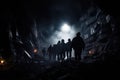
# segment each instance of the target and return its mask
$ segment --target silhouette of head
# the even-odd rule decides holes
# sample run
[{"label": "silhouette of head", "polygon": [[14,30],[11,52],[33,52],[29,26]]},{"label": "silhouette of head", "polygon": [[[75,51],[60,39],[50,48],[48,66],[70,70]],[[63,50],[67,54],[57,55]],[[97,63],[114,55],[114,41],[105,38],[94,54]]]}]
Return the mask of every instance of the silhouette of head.
[{"label": "silhouette of head", "polygon": [[64,43],[64,39],[63,38],[61,42]]},{"label": "silhouette of head", "polygon": [[50,46],[51,47],[52,47],[51,43]]},{"label": "silhouette of head", "polygon": [[57,44],[60,44],[60,42],[59,40]]},{"label": "silhouette of head", "polygon": [[68,41],[69,42],[72,40],[69,38]]},{"label": "silhouette of head", "polygon": [[81,34],[79,31],[76,35],[76,36],[80,36]]}]

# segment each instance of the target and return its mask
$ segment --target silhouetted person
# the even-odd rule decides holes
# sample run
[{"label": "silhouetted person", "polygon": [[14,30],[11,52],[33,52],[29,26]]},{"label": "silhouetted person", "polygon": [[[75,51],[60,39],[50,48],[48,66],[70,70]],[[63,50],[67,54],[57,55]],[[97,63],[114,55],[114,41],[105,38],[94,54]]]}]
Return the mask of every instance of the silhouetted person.
[{"label": "silhouetted person", "polygon": [[60,60],[60,56],[61,50],[61,45],[60,41],[58,41],[57,46],[56,50],[57,48],[57,60]]},{"label": "silhouetted person", "polygon": [[79,32],[75,35],[77,36],[73,38],[72,43],[72,48],[74,49],[75,55],[75,60],[79,61],[80,59],[81,61],[81,55],[83,48],[84,50],[85,44],[82,38],[82,37],[79,36],[81,35],[80,32]]},{"label": "silhouetted person", "polygon": [[49,46],[47,51],[49,56],[49,60],[53,59],[52,58],[53,48],[51,44],[50,46]]},{"label": "silhouetted person", "polygon": [[51,60],[56,61],[57,49],[57,45],[55,43],[53,46],[53,58],[52,56],[53,59]]},{"label": "silhouetted person", "polygon": [[60,59],[63,60],[64,60],[65,56],[66,46],[63,38],[61,41],[61,48]]},{"label": "silhouetted person", "polygon": [[46,49],[44,48],[43,47],[42,52],[42,53],[45,58],[46,54]]},{"label": "silhouetted person", "polygon": [[72,54],[71,55],[72,51],[72,45],[71,47],[72,42],[71,39],[68,39],[68,42],[66,44],[66,48],[67,58],[70,58],[71,60],[71,56]]}]

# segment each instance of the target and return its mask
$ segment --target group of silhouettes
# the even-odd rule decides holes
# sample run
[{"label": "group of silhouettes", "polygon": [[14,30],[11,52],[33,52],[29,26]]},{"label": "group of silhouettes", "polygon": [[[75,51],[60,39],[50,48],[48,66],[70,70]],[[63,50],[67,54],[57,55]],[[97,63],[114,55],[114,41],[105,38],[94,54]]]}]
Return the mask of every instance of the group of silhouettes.
[{"label": "group of silhouettes", "polygon": [[57,61],[55,60],[60,61],[62,61],[66,59],[70,59],[71,61],[72,55],[72,48],[74,51],[75,60],[80,61],[81,59],[81,54],[83,49],[84,51],[85,45],[85,44],[81,36],[79,35],[81,35],[79,31],[74,38],[72,40],[69,38],[67,43],[66,44],[63,38],[60,42],[59,40],[58,43],[53,45],[50,45],[47,50],[49,56],[49,60],[52,61]]}]

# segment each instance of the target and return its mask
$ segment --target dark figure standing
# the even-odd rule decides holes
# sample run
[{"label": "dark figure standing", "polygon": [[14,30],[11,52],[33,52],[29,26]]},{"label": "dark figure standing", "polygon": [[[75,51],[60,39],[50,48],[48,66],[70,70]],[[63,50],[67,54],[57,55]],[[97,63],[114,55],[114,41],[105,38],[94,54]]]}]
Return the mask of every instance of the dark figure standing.
[{"label": "dark figure standing", "polygon": [[45,46],[42,50],[43,57],[46,57],[46,51]]},{"label": "dark figure standing", "polygon": [[53,49],[52,45],[49,46],[47,51],[49,56],[49,60],[51,61],[52,57]]},{"label": "dark figure standing", "polygon": [[62,39],[61,42],[61,48],[60,59],[63,60],[64,60],[65,57],[66,45],[64,41],[64,39]]},{"label": "dark figure standing", "polygon": [[60,57],[61,55],[61,51],[62,53],[61,48],[61,43],[62,42],[58,41],[57,46],[56,50],[57,48],[57,59],[58,61],[62,58]]},{"label": "dark figure standing", "polygon": [[52,60],[55,61],[56,61],[57,49],[57,44],[54,44],[53,47],[53,53]]},{"label": "dark figure standing", "polygon": [[72,50],[71,42],[72,44],[71,39],[68,39],[68,43],[67,41],[66,46],[67,58],[70,58],[71,60]]},{"label": "dark figure standing", "polygon": [[81,35],[79,31],[76,35],[77,36],[73,38],[72,43],[72,48],[74,49],[75,55],[75,60],[79,61],[80,59],[81,61],[81,55],[83,48],[84,50],[85,44],[81,36],[79,35]]}]

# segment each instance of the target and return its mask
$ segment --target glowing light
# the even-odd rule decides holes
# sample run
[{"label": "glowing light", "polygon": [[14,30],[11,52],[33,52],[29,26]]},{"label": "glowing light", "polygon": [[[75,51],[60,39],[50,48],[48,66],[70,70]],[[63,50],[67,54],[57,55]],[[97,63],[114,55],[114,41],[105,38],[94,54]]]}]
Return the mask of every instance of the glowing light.
[{"label": "glowing light", "polygon": [[5,60],[1,58],[0,61],[0,65],[4,65],[5,61]]},{"label": "glowing light", "polygon": [[65,43],[68,41],[68,38],[72,39],[75,35],[76,34],[76,30],[74,25],[71,25],[71,26],[65,23],[66,24],[63,24],[60,28],[60,30],[55,31],[53,35],[50,37],[49,41],[53,44],[55,44],[60,40],[64,39]]},{"label": "glowing light", "polygon": [[68,24],[64,24],[61,28],[62,31],[65,32],[69,32],[71,29],[69,25]]},{"label": "glowing light", "polygon": [[33,52],[36,53],[39,51],[36,49],[35,48]]},{"label": "glowing light", "polygon": [[3,61],[2,59],[0,63],[3,64],[4,63],[4,59]]},{"label": "glowing light", "polygon": [[95,52],[94,48],[93,50],[92,48],[89,52],[89,55],[93,55]]}]

